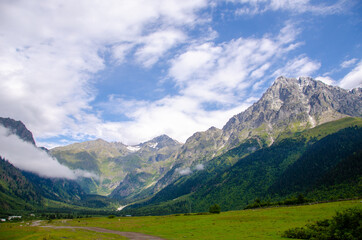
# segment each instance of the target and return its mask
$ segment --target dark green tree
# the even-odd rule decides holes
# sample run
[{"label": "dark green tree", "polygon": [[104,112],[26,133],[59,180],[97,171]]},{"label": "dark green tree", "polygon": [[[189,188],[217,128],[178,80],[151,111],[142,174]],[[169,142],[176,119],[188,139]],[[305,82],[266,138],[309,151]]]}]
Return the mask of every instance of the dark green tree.
[{"label": "dark green tree", "polygon": [[209,211],[211,213],[216,214],[214,213],[219,214],[221,211],[221,209],[219,205],[217,204],[213,204],[215,205],[210,206]]}]

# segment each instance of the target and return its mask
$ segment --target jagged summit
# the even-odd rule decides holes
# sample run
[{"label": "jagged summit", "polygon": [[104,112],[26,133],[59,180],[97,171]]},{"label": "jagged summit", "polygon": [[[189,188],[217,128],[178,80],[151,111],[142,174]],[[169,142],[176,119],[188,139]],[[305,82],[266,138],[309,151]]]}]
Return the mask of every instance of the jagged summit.
[{"label": "jagged summit", "polygon": [[4,118],[0,117],[0,125],[4,126],[4,127],[9,129],[13,134],[15,134],[25,141],[32,143],[34,145],[36,145],[33,135],[26,127],[21,121],[17,121],[10,118]]},{"label": "jagged summit", "polygon": [[262,131],[268,134],[271,142],[282,131],[289,127],[298,130],[313,127],[320,124],[348,116],[362,117],[362,102],[360,90],[348,91],[341,88],[328,85],[320,81],[315,80],[309,77],[291,78],[279,77],[273,84],[264,94],[261,99],[250,107],[245,111],[231,118],[223,128],[224,136],[228,138],[228,144],[234,146],[242,140],[252,135],[256,135]]},{"label": "jagged summit", "polygon": [[154,138],[153,139],[142,144],[139,145],[141,146],[145,145],[152,146],[154,147],[152,148],[159,148],[175,146],[181,145],[179,142],[164,134]]},{"label": "jagged summit", "polygon": [[156,191],[166,186],[179,177],[175,168],[183,168],[192,166],[198,163],[204,163],[230,149],[237,146],[247,139],[255,138],[259,145],[254,148],[259,148],[265,145],[270,145],[280,136],[284,133],[292,133],[314,127],[323,123],[343,118],[349,116],[362,117],[362,98],[361,89],[356,89],[348,91],[339,87],[331,86],[309,77],[289,78],[281,76],[276,79],[272,85],[266,90],[261,99],[244,111],[232,117],[221,130],[215,128],[211,128],[204,132],[199,132],[192,135],[186,142],[179,151],[175,162],[174,169],[164,176],[156,185]]}]

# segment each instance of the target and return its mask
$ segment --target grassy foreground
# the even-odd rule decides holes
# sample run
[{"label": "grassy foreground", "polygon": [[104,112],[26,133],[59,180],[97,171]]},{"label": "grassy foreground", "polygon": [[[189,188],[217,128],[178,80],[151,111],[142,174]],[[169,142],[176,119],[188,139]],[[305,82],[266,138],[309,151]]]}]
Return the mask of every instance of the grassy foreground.
[{"label": "grassy foreground", "polygon": [[[209,215],[174,215],[166,216],[134,217],[96,218],[65,220],[57,220],[52,222],[51,225],[65,226],[77,226],[98,227],[120,231],[125,231],[138,232],[158,236],[167,239],[283,239],[280,234],[287,229],[294,227],[301,227],[310,222],[332,217],[338,211],[352,207],[362,207],[361,200],[353,200],[351,201],[345,201],[301,206],[283,207],[237,211],[222,212],[221,214]],[[32,227],[24,223],[4,223],[0,224],[0,239],[82,239],[86,236],[87,239],[125,239],[112,234],[97,233],[76,229],[59,229],[55,230],[36,227]],[[49,224],[44,221],[44,225]]]}]

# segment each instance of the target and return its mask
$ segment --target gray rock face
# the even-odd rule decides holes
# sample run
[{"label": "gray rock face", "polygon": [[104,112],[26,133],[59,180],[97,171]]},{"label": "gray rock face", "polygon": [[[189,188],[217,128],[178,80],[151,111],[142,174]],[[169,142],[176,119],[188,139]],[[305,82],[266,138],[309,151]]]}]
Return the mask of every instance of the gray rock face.
[{"label": "gray rock face", "polygon": [[180,149],[180,150],[173,155],[173,166],[171,170],[158,181],[154,188],[154,192],[156,192],[163,188],[180,176],[180,171],[183,169],[194,166],[201,163],[209,160],[215,156],[215,151],[218,147],[222,134],[222,130],[214,127],[212,127],[206,131],[202,132],[198,132],[192,135]]},{"label": "gray rock face", "polygon": [[348,116],[362,117],[362,104],[361,89],[356,89],[348,91],[338,87],[333,87],[307,77],[302,77],[297,79],[291,78],[279,77],[269,89],[265,93],[259,101],[254,104],[245,111],[231,118],[223,128],[223,136],[228,139],[226,145],[232,147],[237,145],[241,141],[246,138],[253,135],[259,135],[261,130],[270,137],[270,144],[282,132],[288,129],[291,131],[296,131],[317,126],[323,123],[339,119]]},{"label": "gray rock face", "polygon": [[18,136],[23,140],[33,144],[34,145],[35,145],[35,141],[32,134],[21,121],[17,121],[9,118],[4,118],[0,117],[0,125],[4,126],[4,127],[9,129],[11,132],[12,133]]},{"label": "gray rock face", "polygon": [[350,91],[337,87],[327,85],[322,82],[308,77],[292,78],[279,77],[265,93],[259,101],[255,103],[243,112],[232,117],[220,131],[220,129],[212,128],[204,132],[196,133],[190,137],[175,156],[175,163],[173,168],[161,178],[155,186],[156,192],[177,179],[180,175],[177,169],[181,169],[192,166],[198,163],[205,163],[212,158],[232,148],[237,146],[248,138],[255,137],[267,145],[271,144],[283,133],[301,131],[308,128],[312,128],[323,123],[339,119],[347,116],[362,117],[362,88],[354,89]]}]

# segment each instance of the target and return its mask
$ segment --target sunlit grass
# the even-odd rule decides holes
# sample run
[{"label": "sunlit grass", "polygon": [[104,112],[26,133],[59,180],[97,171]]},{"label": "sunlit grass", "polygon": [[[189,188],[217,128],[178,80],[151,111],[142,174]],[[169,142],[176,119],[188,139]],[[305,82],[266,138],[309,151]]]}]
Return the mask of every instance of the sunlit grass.
[{"label": "sunlit grass", "polygon": [[0,224],[0,239],[3,240],[21,239],[24,240],[57,240],[64,239],[81,240],[85,239],[94,240],[102,240],[123,239],[127,239],[127,238],[114,234],[105,233],[101,233],[79,229],[56,229],[37,227],[33,227],[22,224],[16,223],[18,224]]},{"label": "sunlit grass", "polygon": [[[167,239],[283,239],[280,234],[287,229],[294,227],[301,227],[310,222],[332,217],[338,211],[352,207],[362,207],[360,200],[354,200],[352,201],[345,201],[301,206],[283,207],[237,211],[222,212],[221,214],[207,215],[182,215],[136,217],[94,218],[52,221],[51,225],[70,226],[77,226],[98,227],[121,231],[139,232],[157,236]],[[55,231],[54,237],[64,234],[76,234],[71,239],[76,239],[83,234],[89,234],[82,231],[71,232],[72,230],[47,230],[31,227],[20,227],[17,225],[12,226],[17,229],[12,236],[8,229],[4,231],[2,223],[1,226],[0,237],[4,232],[7,237],[2,239],[33,239],[31,238],[24,238],[25,232],[44,236],[40,234],[51,234]],[[100,234],[103,238],[98,239],[113,239],[120,239],[110,234]]]}]

